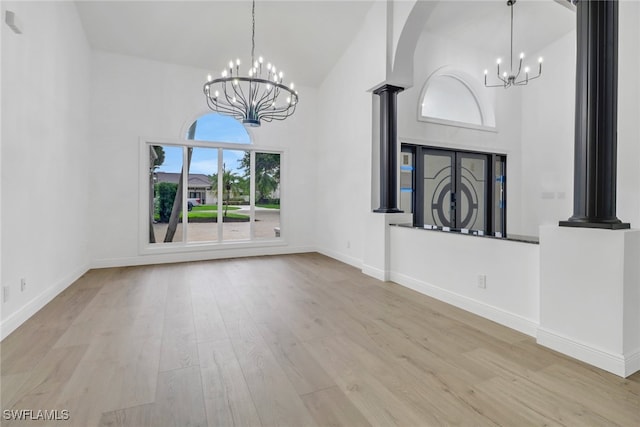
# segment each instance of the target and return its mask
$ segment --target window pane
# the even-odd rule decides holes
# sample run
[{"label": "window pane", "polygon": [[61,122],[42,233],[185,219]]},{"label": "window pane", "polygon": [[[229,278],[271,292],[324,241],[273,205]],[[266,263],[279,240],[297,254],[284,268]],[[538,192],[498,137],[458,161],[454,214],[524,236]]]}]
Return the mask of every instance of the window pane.
[{"label": "window pane", "polygon": [[210,113],[199,117],[191,126],[187,133],[186,138],[190,140],[209,141],[233,143],[246,144],[250,144],[251,140],[244,126],[238,121],[232,117],[216,113]]},{"label": "window pane", "polygon": [[468,157],[461,153],[461,162],[460,181],[458,191],[459,217],[460,219],[459,228],[461,228],[486,231],[485,223],[486,173],[486,159],[478,157]]},{"label": "window pane", "polygon": [[216,200],[217,186],[218,154],[218,149],[203,148],[195,147],[192,152],[189,168],[188,188],[187,195],[188,221],[187,242],[218,241],[217,208]]},{"label": "window pane", "polygon": [[249,202],[250,192],[249,185],[250,181],[249,176],[249,169],[250,153],[247,151],[235,150],[223,150],[223,186],[221,197],[223,224],[223,241],[240,240],[246,240],[250,239],[250,209]]},{"label": "window pane", "polygon": [[281,157],[279,153],[255,153],[255,185],[256,189],[255,194],[256,199],[254,233],[256,239],[271,239],[280,237],[280,179]]},{"label": "window pane", "polygon": [[453,221],[451,206],[452,176],[452,155],[429,153],[424,155],[424,224],[452,227]]},{"label": "window pane", "polygon": [[181,223],[182,203],[180,188],[181,177],[183,162],[183,147],[167,146],[150,146],[149,150],[151,170],[150,175],[150,184],[153,180],[153,192],[149,192],[153,197],[153,201],[150,200],[150,207],[153,211],[153,224],[150,228],[149,243],[176,242],[182,241],[183,228]]}]

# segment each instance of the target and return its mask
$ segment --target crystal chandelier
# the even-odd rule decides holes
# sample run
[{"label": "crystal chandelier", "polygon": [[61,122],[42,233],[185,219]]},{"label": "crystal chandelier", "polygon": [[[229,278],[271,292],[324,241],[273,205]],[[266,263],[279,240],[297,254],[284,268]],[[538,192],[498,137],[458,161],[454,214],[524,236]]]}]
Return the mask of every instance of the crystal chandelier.
[{"label": "crystal chandelier", "polygon": [[288,86],[283,83],[284,73],[270,63],[265,64],[262,55],[255,60],[255,0],[252,2],[252,38],[251,61],[247,76],[241,76],[240,71],[240,59],[229,62],[228,67],[223,70],[220,78],[213,79],[209,74],[203,88],[209,109],[219,113],[232,116],[247,126],[258,127],[262,121],[268,122],[285,119],[293,114],[298,103],[298,92],[294,90],[294,82]]},{"label": "crystal chandelier", "polygon": [[499,57],[497,60],[497,76],[501,83],[490,85],[487,82],[488,69],[484,71],[484,83],[486,87],[501,87],[508,88],[512,86],[520,86],[527,85],[532,80],[539,78],[542,72],[542,65],[543,59],[541,56],[538,60],[538,73],[534,76],[530,76],[530,68],[525,65],[524,72],[524,76],[521,76],[522,72],[523,61],[525,57],[525,53],[520,53],[517,71],[513,68],[513,7],[517,0],[508,0],[506,5],[510,7],[511,19],[510,48],[510,67],[508,72],[506,71],[501,72],[500,66],[502,61]]}]

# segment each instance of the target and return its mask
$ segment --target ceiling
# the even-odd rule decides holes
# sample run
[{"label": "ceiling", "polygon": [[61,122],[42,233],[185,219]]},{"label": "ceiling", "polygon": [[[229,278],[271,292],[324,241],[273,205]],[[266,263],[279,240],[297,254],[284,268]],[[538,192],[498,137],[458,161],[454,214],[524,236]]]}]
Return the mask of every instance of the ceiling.
[{"label": "ceiling", "polygon": [[[434,10],[425,26],[425,31],[442,35],[472,47],[488,52],[495,52],[495,56],[506,58],[509,52],[510,38],[510,12],[506,0],[494,1],[441,1]],[[575,28],[576,16],[571,6],[563,6],[567,2],[563,0],[518,0],[514,6],[514,58],[522,51],[533,54]]]},{"label": "ceiling", "polygon": [[[238,58],[246,63],[250,62],[251,48],[251,2],[246,0],[222,1],[184,1],[77,1],[76,5],[90,44],[93,48],[211,70],[213,75],[218,75],[230,60]],[[294,81],[297,85],[318,86],[344,51],[348,43],[355,35],[372,4],[373,0],[343,1],[274,1],[258,0],[256,4],[256,57],[261,55],[285,73],[284,82]]]},{"label": "ceiling", "polygon": [[[246,0],[220,1],[76,1],[77,9],[92,48],[210,70],[216,76],[232,59],[239,58],[247,64],[251,51],[251,2]],[[294,81],[297,85],[318,86],[355,36],[374,0],[307,0],[285,1],[257,0],[256,5],[256,56],[261,55],[285,72],[285,82]],[[509,44],[509,11],[505,1],[453,1],[440,1],[425,27],[426,31],[437,33],[485,51],[495,51],[497,55],[506,55]],[[515,51],[524,50],[533,53],[575,27],[575,13],[551,0],[518,0],[514,12]]]}]

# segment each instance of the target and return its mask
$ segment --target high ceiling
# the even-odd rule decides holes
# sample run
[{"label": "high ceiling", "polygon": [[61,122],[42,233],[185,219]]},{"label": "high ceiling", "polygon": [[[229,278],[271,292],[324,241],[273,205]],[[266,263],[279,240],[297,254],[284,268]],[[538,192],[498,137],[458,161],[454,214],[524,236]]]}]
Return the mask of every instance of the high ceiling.
[{"label": "high ceiling", "polygon": [[[77,1],[76,5],[91,46],[103,50],[206,69],[217,75],[231,59],[240,58],[245,64],[251,61],[251,2],[246,0],[220,1],[183,1]],[[349,41],[354,37],[372,4],[373,0],[343,1],[272,1],[258,0],[256,4],[256,56],[261,55],[285,72],[285,82],[293,81],[298,85],[318,86],[344,51]]]},{"label": "high ceiling", "polygon": [[[246,0],[220,1],[183,1],[77,1],[76,5],[91,46],[103,50],[206,69],[216,76],[231,59],[239,58],[247,64],[251,47],[251,2]],[[339,1],[335,0],[307,0],[285,1],[257,0],[256,5],[256,55],[261,55],[285,72],[285,81],[310,86],[318,86],[342,54],[359,29],[374,0]],[[473,1],[446,0],[439,3],[425,27],[427,31],[441,34],[485,51],[508,52],[509,38],[509,11],[505,0]],[[518,0],[515,9],[515,48],[532,53],[571,30],[575,24],[575,13],[551,0]]]},{"label": "high ceiling", "polygon": [[[509,53],[510,37],[510,11],[506,0],[494,1],[454,1],[441,1],[434,10],[425,27],[425,31],[439,34],[478,49],[489,52],[496,52],[496,56],[505,56]],[[514,56],[524,51],[532,54],[574,29],[576,21],[575,12],[569,7],[562,5],[568,3],[564,0],[518,0],[514,6]]]}]

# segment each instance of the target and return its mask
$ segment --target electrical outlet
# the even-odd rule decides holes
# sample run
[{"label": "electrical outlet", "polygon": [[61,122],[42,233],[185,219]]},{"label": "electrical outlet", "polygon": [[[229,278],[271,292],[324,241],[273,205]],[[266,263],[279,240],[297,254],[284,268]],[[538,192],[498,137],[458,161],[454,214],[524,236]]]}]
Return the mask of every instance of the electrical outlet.
[{"label": "electrical outlet", "polygon": [[10,287],[8,286],[3,286],[3,290],[2,294],[3,302],[5,303],[9,300],[10,292]]},{"label": "electrical outlet", "polygon": [[477,281],[477,285],[479,287],[477,288],[486,289],[486,275],[478,275]]},{"label": "electrical outlet", "polygon": [[21,282],[20,287],[21,292],[24,292],[26,289],[27,285],[26,280],[25,278],[21,278]]}]

